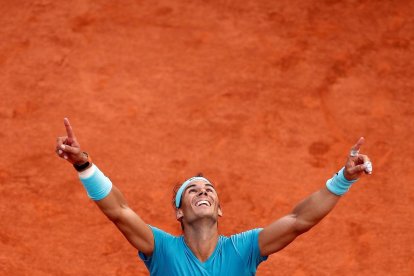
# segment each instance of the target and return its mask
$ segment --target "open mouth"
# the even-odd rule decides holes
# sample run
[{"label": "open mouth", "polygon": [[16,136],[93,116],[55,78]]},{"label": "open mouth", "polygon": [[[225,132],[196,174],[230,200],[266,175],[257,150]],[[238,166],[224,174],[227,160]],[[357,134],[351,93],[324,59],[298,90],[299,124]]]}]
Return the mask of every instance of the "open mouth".
[{"label": "open mouth", "polygon": [[195,205],[198,207],[199,206],[211,206],[211,203],[209,201],[205,200],[199,200],[201,201],[197,201]]}]

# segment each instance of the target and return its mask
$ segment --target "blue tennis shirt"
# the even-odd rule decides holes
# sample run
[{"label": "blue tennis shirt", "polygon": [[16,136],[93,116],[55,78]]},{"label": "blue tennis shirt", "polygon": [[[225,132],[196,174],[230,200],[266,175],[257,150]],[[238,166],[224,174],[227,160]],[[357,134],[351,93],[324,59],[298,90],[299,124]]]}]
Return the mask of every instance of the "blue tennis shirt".
[{"label": "blue tennis shirt", "polygon": [[231,275],[255,275],[257,267],[260,263],[268,258],[267,256],[261,256],[258,243],[258,238],[259,232],[263,229],[255,229],[233,235],[229,237],[224,236],[220,236],[215,249],[211,256],[204,262],[199,261],[186,244],[183,236],[174,236],[155,227],[151,227],[155,242],[153,254],[149,257],[139,251],[139,257],[143,260],[151,275],[162,275],[193,276],[201,275],[206,276]]}]

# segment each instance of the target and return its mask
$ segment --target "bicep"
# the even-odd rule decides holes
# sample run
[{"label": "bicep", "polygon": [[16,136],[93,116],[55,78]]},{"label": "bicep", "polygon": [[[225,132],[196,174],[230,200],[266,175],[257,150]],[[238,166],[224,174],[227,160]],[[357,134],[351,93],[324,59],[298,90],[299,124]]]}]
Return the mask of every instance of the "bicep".
[{"label": "bicep", "polygon": [[297,220],[295,214],[289,214],[279,219],[263,229],[259,235],[259,244],[260,252],[262,256],[267,256],[274,253],[278,252],[289,244],[298,236],[303,232],[298,230]]},{"label": "bicep", "polygon": [[116,226],[130,243],[134,247],[148,256],[152,254],[154,247],[154,237],[150,226],[145,223],[133,210],[128,207],[123,207],[121,211],[120,210],[120,215],[117,219],[113,221]]}]

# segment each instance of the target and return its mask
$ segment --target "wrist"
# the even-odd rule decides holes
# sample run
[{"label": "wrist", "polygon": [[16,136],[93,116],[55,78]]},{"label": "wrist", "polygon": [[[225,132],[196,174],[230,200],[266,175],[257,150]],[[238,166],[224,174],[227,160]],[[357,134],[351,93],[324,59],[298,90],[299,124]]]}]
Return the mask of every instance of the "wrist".
[{"label": "wrist", "polygon": [[106,197],[110,192],[112,188],[112,183],[109,178],[104,175],[95,165],[91,165],[91,167],[79,173],[79,177],[83,185],[86,190],[88,195],[92,200],[97,201],[102,199]]},{"label": "wrist", "polygon": [[354,181],[358,180],[358,178],[354,178],[347,172],[346,168],[343,168],[343,178],[344,176],[345,180],[350,181]]},{"label": "wrist", "polygon": [[81,152],[82,156],[80,160],[79,161],[74,163],[73,165],[75,169],[79,172],[81,172],[89,168],[92,164],[92,160],[87,152]]},{"label": "wrist", "polygon": [[345,169],[344,167],[330,179],[326,182],[326,186],[329,191],[336,195],[341,196],[347,192],[350,188],[353,183],[357,181],[357,179],[353,180],[348,180],[345,175]]}]

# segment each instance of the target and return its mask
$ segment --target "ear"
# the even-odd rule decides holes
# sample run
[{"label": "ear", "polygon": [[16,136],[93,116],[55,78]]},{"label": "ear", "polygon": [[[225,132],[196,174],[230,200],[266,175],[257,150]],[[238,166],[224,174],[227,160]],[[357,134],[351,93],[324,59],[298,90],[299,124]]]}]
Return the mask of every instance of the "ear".
[{"label": "ear", "polygon": [[221,208],[219,205],[218,210],[218,216],[221,217],[223,216],[223,213]]},{"label": "ear", "polygon": [[176,210],[176,219],[179,220],[184,216],[183,212],[181,208],[177,209]]}]

